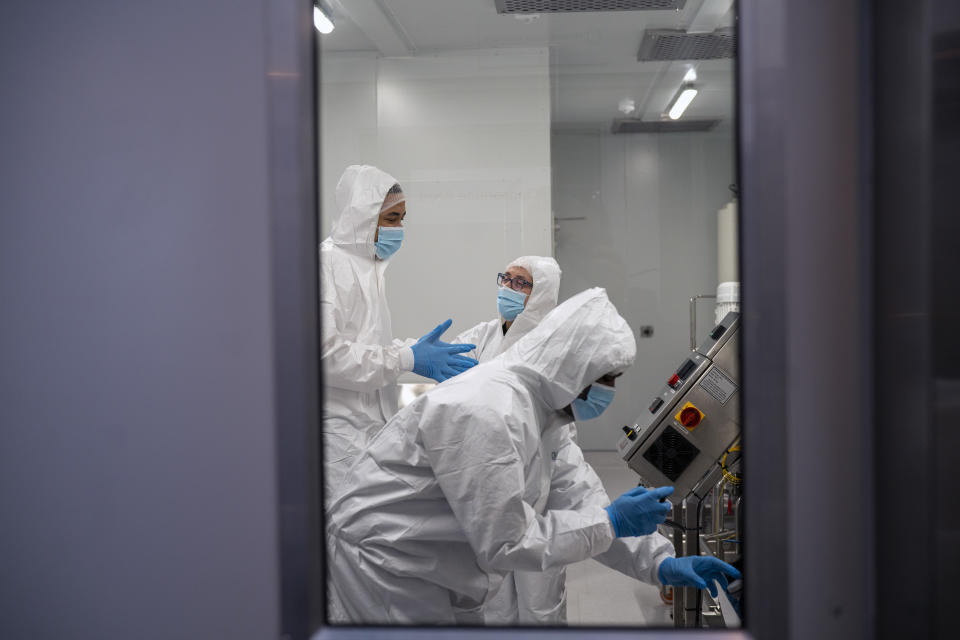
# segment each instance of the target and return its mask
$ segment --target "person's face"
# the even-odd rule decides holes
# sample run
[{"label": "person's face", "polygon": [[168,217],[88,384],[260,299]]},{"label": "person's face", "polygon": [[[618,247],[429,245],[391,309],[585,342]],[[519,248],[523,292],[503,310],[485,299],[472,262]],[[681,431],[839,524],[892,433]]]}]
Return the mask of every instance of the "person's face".
[{"label": "person's face", "polygon": [[[614,388],[616,384],[616,379],[623,373],[618,373],[616,374],[607,374],[596,380],[595,382],[601,384]],[[584,400],[586,399],[592,384],[586,387],[579,395],[579,398]]]},{"label": "person's face", "polygon": [[517,266],[512,266],[503,273],[508,277],[526,281],[528,284],[517,290],[527,295],[524,301],[524,308],[526,305],[532,292],[534,280],[532,274],[525,268]]},{"label": "person's face", "polygon": [[375,233],[374,243],[378,240],[380,226],[387,227],[402,227],[406,212],[406,206],[405,199],[391,206],[387,206],[380,211],[377,229]]},{"label": "person's face", "polygon": [[[623,373],[619,373],[615,374],[607,374],[596,380],[595,383],[603,384],[615,388],[616,380]],[[583,389],[578,398],[582,400],[586,400],[590,389],[593,383],[592,384]],[[571,405],[567,405],[561,410],[573,419],[574,416]]]}]

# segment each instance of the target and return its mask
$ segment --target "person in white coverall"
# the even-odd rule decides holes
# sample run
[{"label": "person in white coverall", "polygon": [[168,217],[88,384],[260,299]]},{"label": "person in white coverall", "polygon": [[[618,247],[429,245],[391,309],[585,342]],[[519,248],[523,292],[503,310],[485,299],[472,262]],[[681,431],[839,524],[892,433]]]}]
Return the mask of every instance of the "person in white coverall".
[{"label": "person in white coverall", "polygon": [[409,370],[441,382],[477,364],[475,360],[458,354],[471,350],[475,345],[452,345],[440,341],[439,337],[452,321],[447,320],[418,341],[393,339],[390,314],[386,299],[384,274],[392,255],[401,247],[406,209],[405,197],[396,179],[373,166],[353,165],[346,169],[336,188],[337,214],[333,222],[331,235],[320,245],[321,289],[321,361],[324,378],[323,436],[325,463],[325,496],[332,496],[356,453],[363,448],[366,437],[384,425],[398,410],[399,391],[396,382],[401,373]]},{"label": "person in white coverall", "polygon": [[[557,305],[561,272],[555,258],[525,255],[514,260],[497,277],[498,293],[497,300],[498,318],[478,324],[457,336],[454,343],[475,343],[476,351],[468,353],[482,363],[497,356],[530,331]],[[505,576],[500,588],[485,608],[485,617],[490,623],[509,624],[566,624],[565,565],[542,571],[515,571]],[[551,499],[555,509],[566,505],[576,506],[586,498],[594,498],[602,507],[610,503],[597,476],[585,461],[576,440],[576,424],[571,421],[566,428],[556,428],[544,436],[544,471],[550,471]],[[631,566],[631,561],[616,567]]]},{"label": "person in white coverall", "polygon": [[[694,562],[696,558],[673,559],[670,545],[654,531],[671,508],[663,501],[673,488],[633,489],[604,507],[585,499],[558,506],[550,505],[551,475],[545,458],[550,434],[569,425],[571,403],[603,377],[608,381],[631,364],[636,351],[632,333],[601,289],[590,289],[565,302],[503,354],[415,399],[372,437],[354,463],[328,510],[330,593],[338,616],[332,622],[434,624],[484,624],[487,607],[511,571],[540,571],[608,553],[631,564],[627,570],[651,582],[657,577],[669,584],[705,586],[725,574],[738,575],[730,565]],[[610,400],[602,393],[588,392],[581,405],[588,415]],[[622,548],[622,538],[643,536],[638,547]],[[586,489],[567,485],[564,490],[579,494]]]},{"label": "person in white coverall", "polygon": [[486,362],[503,352],[532,329],[556,306],[558,299],[561,271],[555,259],[549,257],[525,256],[513,260],[503,272],[497,274],[497,302],[498,318],[481,323],[463,332],[455,338],[454,343],[474,343],[477,349],[466,354],[474,357],[480,362]]},{"label": "person in white coverall", "polygon": [[[460,334],[453,342],[476,344],[476,351],[469,353],[482,363],[494,358],[535,327],[557,305],[561,271],[553,257],[525,256],[513,260],[502,273],[497,273],[499,318],[477,325]],[[486,606],[484,616],[489,623],[512,624],[562,625],[566,623],[566,567],[560,566],[541,571],[518,571],[507,574],[497,592]],[[543,470],[550,473],[550,491],[546,502],[542,504],[541,515],[548,509],[574,509],[591,502],[602,507],[611,503],[598,476],[585,460],[577,441],[577,424],[571,420],[565,428],[553,429],[543,435]],[[650,541],[639,539],[624,539],[623,544],[615,544],[612,551],[596,558],[636,579],[652,582],[645,570],[649,555],[658,555],[659,548],[652,548],[644,555],[642,545]],[[654,545],[665,549],[669,542],[660,537]],[[616,550],[626,552],[618,558]],[[640,559],[639,567],[633,563]]]}]

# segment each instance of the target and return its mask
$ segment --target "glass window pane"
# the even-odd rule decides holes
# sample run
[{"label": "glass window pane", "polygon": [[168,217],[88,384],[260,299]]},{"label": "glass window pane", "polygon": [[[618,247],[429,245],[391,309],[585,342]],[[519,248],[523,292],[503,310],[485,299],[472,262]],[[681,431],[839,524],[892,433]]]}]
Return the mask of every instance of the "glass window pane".
[{"label": "glass window pane", "polygon": [[[320,36],[320,90],[324,408],[328,549],[332,623],[687,626],[737,626],[737,600],[678,588],[681,570],[657,572],[665,556],[706,552],[739,567],[739,427],[737,219],[734,102],[734,9],[732,0],[607,2],[393,0],[388,3],[320,3],[335,27]],[[703,548],[684,547],[656,499],[618,498],[638,485],[677,487],[670,518],[704,534]],[[568,331],[591,309],[590,295],[604,295],[625,323],[619,333],[597,315],[589,331]],[[622,337],[631,360],[585,378]],[[532,288],[497,287],[498,272],[533,282]],[[436,341],[477,345],[453,359]],[[682,619],[674,612],[684,598],[702,613]],[[403,197],[383,202],[394,183]],[[605,336],[593,352],[588,334]]]}]

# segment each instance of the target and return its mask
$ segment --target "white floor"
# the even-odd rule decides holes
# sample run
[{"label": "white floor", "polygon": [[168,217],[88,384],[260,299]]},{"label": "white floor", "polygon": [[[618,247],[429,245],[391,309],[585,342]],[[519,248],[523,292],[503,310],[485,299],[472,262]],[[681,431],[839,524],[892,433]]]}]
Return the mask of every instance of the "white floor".
[{"label": "white floor", "polygon": [[[593,560],[589,560],[569,566],[567,571],[568,625],[641,625],[672,626],[670,615],[671,608],[661,602],[658,588],[632,579]],[[615,497],[637,485],[638,477],[626,465],[616,452],[584,452],[587,462],[595,469],[610,496]]]}]

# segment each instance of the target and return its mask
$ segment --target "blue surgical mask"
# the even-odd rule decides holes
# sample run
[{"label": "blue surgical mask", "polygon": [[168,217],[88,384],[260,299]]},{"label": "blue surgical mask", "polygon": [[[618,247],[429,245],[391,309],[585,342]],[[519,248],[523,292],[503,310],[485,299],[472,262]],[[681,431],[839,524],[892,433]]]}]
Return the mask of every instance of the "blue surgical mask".
[{"label": "blue surgical mask", "polygon": [[376,246],[376,255],[383,260],[390,258],[400,247],[402,243],[404,232],[402,227],[387,227],[379,226],[378,239],[375,244]]},{"label": "blue surgical mask", "polygon": [[612,401],[615,391],[613,387],[597,383],[593,383],[590,388],[586,399],[577,398],[573,400],[572,407],[573,413],[576,420],[589,420],[597,417],[602,414]]},{"label": "blue surgical mask", "polygon": [[506,287],[500,287],[498,292],[497,301],[498,311],[503,318],[509,321],[513,321],[524,308],[524,303],[527,295]]}]

